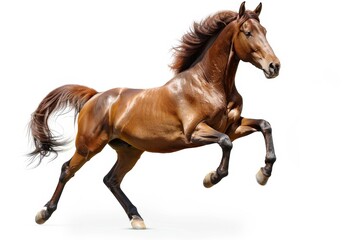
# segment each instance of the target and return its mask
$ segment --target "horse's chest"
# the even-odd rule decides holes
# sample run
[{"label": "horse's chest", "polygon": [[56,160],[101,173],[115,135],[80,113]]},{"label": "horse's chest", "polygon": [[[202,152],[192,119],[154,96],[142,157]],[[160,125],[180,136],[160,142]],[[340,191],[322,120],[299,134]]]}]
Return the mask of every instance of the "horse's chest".
[{"label": "horse's chest", "polygon": [[216,121],[214,124],[215,129],[216,129],[221,132],[225,132],[231,125],[239,121],[241,113],[241,107],[237,106],[238,107],[230,108],[232,109],[226,108],[221,111],[219,111],[217,117],[215,117]]},{"label": "horse's chest", "polygon": [[228,121],[228,115],[225,107],[223,108],[213,108],[209,113],[207,117],[205,118],[208,125],[220,132],[224,132],[226,128]]}]

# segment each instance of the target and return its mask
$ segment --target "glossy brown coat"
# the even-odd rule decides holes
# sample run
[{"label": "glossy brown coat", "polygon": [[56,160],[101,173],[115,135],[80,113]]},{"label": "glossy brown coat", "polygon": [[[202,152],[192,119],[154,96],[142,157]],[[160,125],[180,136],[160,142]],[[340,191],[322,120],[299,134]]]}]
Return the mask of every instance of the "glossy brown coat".
[{"label": "glossy brown coat", "polygon": [[209,17],[199,24],[194,24],[193,31],[183,36],[182,44],[176,49],[175,60],[172,67],[177,75],[161,87],[149,89],[139,89],[117,88],[100,93],[87,87],[75,85],[66,85],[52,91],[41,103],[33,115],[30,126],[36,148],[31,154],[36,157],[40,154],[40,160],[51,153],[57,153],[58,149],[63,143],[51,133],[47,123],[48,118],[53,112],[70,106],[79,111],[78,120],[78,131],[75,144],[76,150],[71,160],[64,164],[58,186],[52,198],[46,205],[44,210],[40,211],[36,217],[38,223],[44,223],[55,210],[65,184],[81,167],[88,160],[103,149],[108,144],[118,152],[118,161],[103,180],[124,208],[130,219],[134,228],[145,228],[144,223],[135,207],[120,189],[120,183],[127,172],[131,170],[144,151],[166,153],[213,143],[218,143],[222,150],[223,154],[219,168],[205,177],[203,186],[211,187],[227,175],[232,141],[260,130],[264,135],[266,146],[265,165],[257,175],[257,181],[264,185],[271,174],[273,164],[276,160],[272,140],[270,124],[264,120],[247,119],[241,116],[243,101],[235,86],[235,75],[240,60],[246,61],[263,70],[267,78],[274,78],[279,74],[280,63],[266,40],[266,31],[259,21],[259,15],[261,11],[261,4],[253,11],[246,10],[243,2],[238,12],[224,11]]}]

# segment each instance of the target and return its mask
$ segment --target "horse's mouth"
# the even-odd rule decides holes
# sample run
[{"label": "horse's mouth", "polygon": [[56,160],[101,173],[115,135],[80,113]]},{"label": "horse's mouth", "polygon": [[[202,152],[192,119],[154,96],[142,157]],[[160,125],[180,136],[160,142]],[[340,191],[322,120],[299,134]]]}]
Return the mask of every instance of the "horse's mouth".
[{"label": "horse's mouth", "polygon": [[271,79],[277,77],[279,75],[279,71],[272,71],[272,69],[269,69],[268,71],[264,69],[263,68],[263,72],[265,76],[267,79]]}]

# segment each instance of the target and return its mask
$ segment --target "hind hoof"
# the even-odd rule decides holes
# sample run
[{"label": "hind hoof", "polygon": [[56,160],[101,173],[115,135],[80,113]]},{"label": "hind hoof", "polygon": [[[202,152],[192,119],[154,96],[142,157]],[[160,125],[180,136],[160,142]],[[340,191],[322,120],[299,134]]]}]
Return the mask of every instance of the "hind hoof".
[{"label": "hind hoof", "polygon": [[146,229],[145,223],[144,222],[142,218],[138,216],[134,215],[132,218],[131,223],[132,228],[135,229],[139,230]]},{"label": "hind hoof", "polygon": [[269,178],[269,176],[264,175],[262,171],[262,169],[260,169],[256,175],[256,179],[259,184],[263,186],[266,185],[267,182]]},{"label": "hind hoof", "polygon": [[214,171],[212,172],[211,172],[205,176],[204,181],[203,179],[203,184],[205,188],[209,188],[215,185],[211,182],[211,181],[212,176],[217,173]]},{"label": "hind hoof", "polygon": [[50,217],[47,217],[48,213],[47,215],[47,209],[45,208],[43,209],[37,213],[35,217],[35,221],[37,224],[41,224],[45,223],[48,219]]}]

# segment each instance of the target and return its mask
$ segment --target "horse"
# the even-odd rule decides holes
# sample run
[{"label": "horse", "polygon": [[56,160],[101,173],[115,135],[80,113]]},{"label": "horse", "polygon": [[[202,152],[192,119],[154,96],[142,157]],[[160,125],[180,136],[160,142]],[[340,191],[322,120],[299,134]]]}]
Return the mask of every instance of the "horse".
[{"label": "horse", "polygon": [[246,118],[242,116],[243,100],[235,85],[235,76],[240,60],[247,62],[262,70],[266,78],[275,78],[279,74],[280,62],[274,53],[266,38],[266,30],[260,23],[259,16],[262,9],[261,3],[253,10],[247,10],[243,1],[238,12],[222,11],[209,16],[199,23],[194,23],[193,28],[183,36],[178,47],[174,48],[174,61],[170,66],[175,73],[173,78],[161,87],[146,89],[114,88],[100,93],[89,87],[71,84],[59,87],[50,92],[40,103],[31,116],[29,128],[35,149],[29,154],[31,161],[37,159],[39,165],[46,156],[57,154],[66,143],[51,131],[48,121],[49,117],[65,109],[74,110],[78,126],[75,141],[75,151],[70,160],[63,164],[57,186],[51,198],[36,215],[35,222],[41,225],[48,220],[56,209],[65,185],[85,163],[101,151],[106,145],[110,145],[117,153],[117,161],[103,180],[125,211],[133,229],[146,229],[144,220],[120,187],[123,178],[134,166],[145,151],[152,152],[165,153],[217,143],[223,152],[219,167],[205,176],[202,184],[207,188],[212,187],[228,175],[229,160],[234,140],[256,132],[262,132],[266,147],[265,166],[260,168],[256,176],[257,182],[262,185],[266,184],[272,172],[273,165],[276,159],[273,142],[271,126],[267,120]]}]

